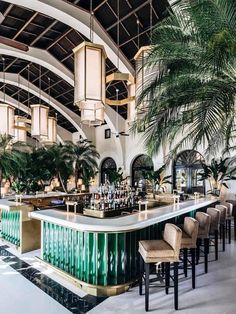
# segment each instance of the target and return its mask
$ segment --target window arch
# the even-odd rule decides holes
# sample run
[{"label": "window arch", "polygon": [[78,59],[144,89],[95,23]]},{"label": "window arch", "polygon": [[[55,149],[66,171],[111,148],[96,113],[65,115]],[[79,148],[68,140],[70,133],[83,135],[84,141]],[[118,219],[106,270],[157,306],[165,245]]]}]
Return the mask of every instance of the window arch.
[{"label": "window arch", "polygon": [[117,170],[117,166],[116,163],[113,158],[109,157],[105,159],[104,159],[102,163],[101,164],[101,176],[100,180],[102,185],[103,183],[104,185],[107,174],[108,171],[112,170],[116,171]]},{"label": "window arch", "polygon": [[186,150],[178,154],[174,162],[173,169],[173,188],[184,191],[186,193],[195,193],[193,192],[205,193],[205,185],[204,181],[199,181],[200,177],[198,173],[202,171],[202,162],[204,162],[203,156],[198,152],[194,150]]},{"label": "window arch", "polygon": [[143,180],[144,179],[143,174],[144,171],[150,171],[154,169],[153,164],[153,162],[150,156],[143,154],[138,156],[134,159],[134,160],[132,164],[132,186],[138,186],[139,182]]}]

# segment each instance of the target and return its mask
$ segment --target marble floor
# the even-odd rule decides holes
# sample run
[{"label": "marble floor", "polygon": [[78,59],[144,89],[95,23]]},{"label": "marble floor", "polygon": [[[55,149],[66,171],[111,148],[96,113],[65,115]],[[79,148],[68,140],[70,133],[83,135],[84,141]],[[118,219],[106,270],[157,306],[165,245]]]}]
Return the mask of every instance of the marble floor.
[{"label": "marble floor", "polygon": [[[40,252],[36,251],[21,255],[11,248],[6,247],[5,243],[0,243],[0,314],[26,314],[30,313],[39,314],[65,314],[69,313],[110,314],[116,313],[119,314],[138,314],[145,313],[144,308],[144,296],[139,297],[137,287],[132,288],[126,293],[115,297],[103,298],[98,298],[87,295],[79,289],[66,281],[53,272],[41,266],[35,258]],[[213,261],[209,263],[209,274],[203,274],[203,264],[197,265],[197,289],[191,290],[191,278],[180,280],[179,289],[179,313],[188,314],[197,314],[201,313],[208,314],[231,314],[236,313],[236,242],[232,241],[231,245],[226,244],[226,252],[221,252],[219,256],[219,262]],[[172,291],[167,297],[162,289],[158,289],[154,287],[150,289],[150,313],[161,314],[173,313],[173,295]],[[214,258],[212,253],[209,258]]]}]

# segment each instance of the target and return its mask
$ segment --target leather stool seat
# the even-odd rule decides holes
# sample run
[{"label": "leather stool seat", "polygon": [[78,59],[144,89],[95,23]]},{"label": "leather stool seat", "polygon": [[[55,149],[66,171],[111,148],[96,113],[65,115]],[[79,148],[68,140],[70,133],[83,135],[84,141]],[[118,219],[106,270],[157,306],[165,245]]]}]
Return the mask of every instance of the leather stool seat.
[{"label": "leather stool seat", "polygon": [[165,241],[163,240],[147,240],[143,241],[139,241],[139,252],[141,255],[145,263],[169,262],[173,262],[178,261],[178,256],[176,257],[174,249]]}]

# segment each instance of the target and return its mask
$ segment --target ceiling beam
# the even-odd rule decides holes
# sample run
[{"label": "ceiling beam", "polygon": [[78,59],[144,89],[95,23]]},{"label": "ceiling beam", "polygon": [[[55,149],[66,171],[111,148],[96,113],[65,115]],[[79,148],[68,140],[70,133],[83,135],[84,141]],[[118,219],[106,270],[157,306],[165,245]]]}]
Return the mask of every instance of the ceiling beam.
[{"label": "ceiling beam", "polygon": [[[55,1],[47,0],[36,0],[32,1],[26,0],[5,0],[6,2],[22,6],[27,8],[44,14],[60,21],[75,29],[81,33],[86,37],[89,38],[90,30],[90,13],[70,3],[60,0]],[[117,46],[107,33],[105,32],[103,28],[98,21],[94,18],[94,43],[100,44],[104,45],[106,51],[109,59],[115,64],[117,59]],[[125,56],[121,50],[120,53],[120,72],[129,72],[134,75],[134,70],[130,62]]]}]

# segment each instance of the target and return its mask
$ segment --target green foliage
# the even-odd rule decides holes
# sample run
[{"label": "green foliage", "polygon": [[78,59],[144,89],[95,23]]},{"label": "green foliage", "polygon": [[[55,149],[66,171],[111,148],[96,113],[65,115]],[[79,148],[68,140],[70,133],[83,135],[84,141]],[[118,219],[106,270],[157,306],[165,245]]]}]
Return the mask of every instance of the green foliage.
[{"label": "green foliage", "polygon": [[127,178],[128,177],[124,178],[122,169],[120,166],[117,170],[109,169],[107,169],[105,173],[107,174],[108,179],[111,184],[113,184],[117,185],[118,183],[120,184],[127,179]]},{"label": "green foliage", "polygon": [[208,165],[204,163],[202,163],[202,165],[203,171],[198,175],[202,176],[200,180],[208,180],[210,185],[211,190],[207,193],[219,195],[223,186],[227,188],[229,188],[226,182],[230,180],[236,180],[236,168],[233,164],[233,160],[229,158],[221,158],[217,160],[213,158],[210,164]]},{"label": "green foliage", "polygon": [[19,176],[22,171],[23,168],[26,167],[27,162],[25,153],[22,149],[24,145],[19,143],[13,143],[11,137],[6,135],[0,135],[0,186],[1,188],[2,180],[5,179],[9,179],[10,177]]},{"label": "green foliage", "polygon": [[158,185],[160,189],[161,188],[167,184],[171,184],[173,183],[169,180],[171,177],[171,175],[167,176],[164,176],[165,167],[167,167],[164,164],[163,166],[156,170],[144,171],[143,174],[144,178],[150,182],[153,186]]},{"label": "green foliage", "polygon": [[[191,144],[193,149],[200,144],[204,144],[209,154],[218,151],[220,147],[227,149],[231,146],[235,136],[236,77],[236,0],[181,0],[172,6],[170,15],[158,24],[153,34],[151,50],[146,60],[145,64],[153,74],[149,77],[138,97],[137,110],[145,103],[145,110],[133,127],[133,131],[138,131],[142,125],[145,130],[145,142],[150,154],[156,153],[163,144],[169,143],[172,154],[183,148],[187,144]],[[185,112],[188,112],[187,120]],[[177,141],[177,137],[182,139]]]},{"label": "green foliage", "polygon": [[78,178],[82,178],[84,183],[87,188],[91,179],[96,175],[98,167],[97,160],[100,156],[96,149],[94,145],[88,143],[84,143],[78,142],[75,144],[71,142],[66,142],[65,147],[64,145],[63,152],[64,158],[70,162],[70,166],[72,167],[72,171],[75,178],[75,184],[77,187]]}]

